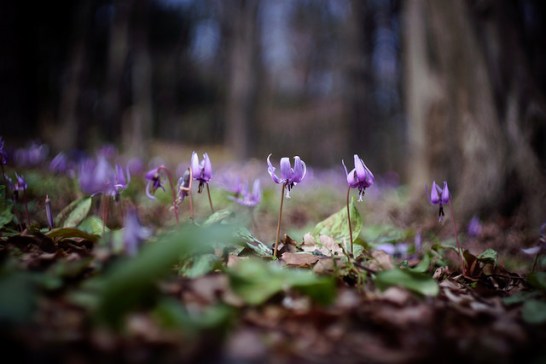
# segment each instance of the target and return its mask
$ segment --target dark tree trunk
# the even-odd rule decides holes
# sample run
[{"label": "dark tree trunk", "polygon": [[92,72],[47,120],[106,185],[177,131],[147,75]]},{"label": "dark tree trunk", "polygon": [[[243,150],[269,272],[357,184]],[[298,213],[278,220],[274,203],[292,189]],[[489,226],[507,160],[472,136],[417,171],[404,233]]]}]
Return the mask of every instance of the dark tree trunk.
[{"label": "dark tree trunk", "polygon": [[258,113],[258,90],[259,92],[261,54],[259,50],[260,36],[260,28],[258,18],[259,2],[255,0],[235,0],[224,2],[224,28],[227,33],[225,39],[228,43],[226,47],[227,61],[227,84],[225,110],[226,124],[226,143],[236,159],[243,160],[253,154],[258,133],[256,129]]},{"label": "dark tree trunk", "polygon": [[545,192],[539,188],[545,185],[544,165],[532,144],[538,133],[544,133],[545,109],[543,101],[544,89],[539,89],[530,76],[528,62],[523,50],[521,29],[516,26],[521,14],[510,1],[500,1],[475,3],[467,1],[432,1],[410,0],[405,3],[405,28],[406,104],[408,113],[410,148],[409,175],[415,196],[422,196],[425,183],[448,181],[454,194],[456,207],[464,219],[474,214],[498,212],[506,215],[520,212],[530,225],[535,226],[545,219]]}]

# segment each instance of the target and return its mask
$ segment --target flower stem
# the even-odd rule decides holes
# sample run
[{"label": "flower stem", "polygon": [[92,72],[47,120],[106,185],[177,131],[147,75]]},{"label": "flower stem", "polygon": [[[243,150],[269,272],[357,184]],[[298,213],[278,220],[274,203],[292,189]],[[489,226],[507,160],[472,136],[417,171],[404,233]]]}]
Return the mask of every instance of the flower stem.
[{"label": "flower stem", "polygon": [[179,223],[179,219],[178,208],[176,198],[176,191],[175,187],[173,183],[173,180],[171,172],[164,166],[163,165],[159,167],[158,166],[158,171],[161,170],[165,171],[167,175],[169,182],[172,194],[173,202],[173,207],[174,213],[176,220],[177,223]]},{"label": "flower stem", "polygon": [[461,265],[462,273],[465,274],[466,272],[466,266],[464,256],[460,242],[458,237],[458,233],[457,224],[456,225],[454,210],[452,202],[449,202],[450,211],[452,219],[453,232],[455,236],[456,243],[459,256],[461,260]]},{"label": "flower stem", "polygon": [[210,184],[206,183],[207,195],[208,195],[209,203],[212,213],[214,213],[215,212],[212,201],[210,193],[209,185]]},{"label": "flower stem", "polygon": [[347,191],[346,203],[347,209],[347,215],[349,231],[350,239],[350,251],[351,257],[353,254],[353,241],[352,226],[351,222],[350,213],[349,203],[350,193],[351,187],[349,187]]},{"label": "flower stem", "polygon": [[279,213],[278,223],[277,227],[275,245],[274,250],[274,254],[273,255],[275,259],[277,257],[277,253],[279,240],[280,232],[280,228],[282,217],[282,213],[286,184],[282,184],[281,195],[281,199]]}]

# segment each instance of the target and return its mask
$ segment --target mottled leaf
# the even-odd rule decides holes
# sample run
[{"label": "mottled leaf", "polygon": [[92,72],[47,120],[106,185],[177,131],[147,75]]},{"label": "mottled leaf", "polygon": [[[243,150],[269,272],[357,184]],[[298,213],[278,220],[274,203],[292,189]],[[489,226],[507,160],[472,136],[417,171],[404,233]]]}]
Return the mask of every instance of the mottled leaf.
[{"label": "mottled leaf", "polygon": [[[349,231],[346,206],[342,208],[342,209],[317,224],[311,233],[315,239],[315,241],[320,241],[320,236],[323,235],[333,238],[336,242],[340,243],[344,242],[348,244],[350,240],[350,235]],[[363,224],[362,219],[353,199],[352,198],[349,205],[353,239],[356,239],[360,233]]]},{"label": "mottled leaf", "polygon": [[[75,227],[79,225],[87,216],[91,208],[92,202],[91,197],[87,197],[79,201],[73,208],[66,216],[66,217],[62,223],[62,227]],[[60,222],[55,224],[60,227]]]}]

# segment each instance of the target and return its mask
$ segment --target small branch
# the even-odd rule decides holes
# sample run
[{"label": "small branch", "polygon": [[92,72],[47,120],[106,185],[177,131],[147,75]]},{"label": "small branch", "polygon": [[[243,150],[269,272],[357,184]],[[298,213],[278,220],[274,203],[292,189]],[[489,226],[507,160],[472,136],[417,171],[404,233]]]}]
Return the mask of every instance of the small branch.
[{"label": "small branch", "polygon": [[279,213],[278,223],[277,227],[275,244],[273,257],[274,255],[275,259],[277,257],[277,253],[279,240],[280,232],[280,228],[282,217],[282,212],[283,206],[284,196],[286,185],[287,184],[283,184],[282,186],[281,193],[281,199]]}]

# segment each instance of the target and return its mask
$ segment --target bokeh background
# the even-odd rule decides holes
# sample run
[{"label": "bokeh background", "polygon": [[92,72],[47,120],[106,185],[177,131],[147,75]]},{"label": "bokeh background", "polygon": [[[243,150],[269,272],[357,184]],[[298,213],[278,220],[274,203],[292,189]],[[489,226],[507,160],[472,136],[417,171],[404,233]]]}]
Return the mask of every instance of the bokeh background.
[{"label": "bokeh background", "polygon": [[546,4],[539,0],[468,0],[462,1],[380,0],[61,0],[31,4],[13,1],[0,3],[0,134],[12,149],[33,142],[48,144],[52,156],[58,151],[93,150],[105,144],[113,145],[126,155],[150,158],[188,159],[192,150],[209,151],[215,161],[244,161],[255,158],[264,162],[270,152],[276,157],[299,155],[312,167],[339,168],[341,159],[350,161],[357,152],[375,173],[407,185],[415,201],[423,199],[424,184],[448,180],[462,218],[480,215],[519,216],[527,225],[538,226],[545,221],[546,147]]}]

